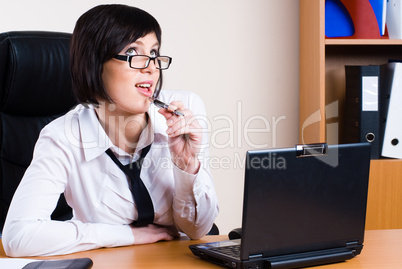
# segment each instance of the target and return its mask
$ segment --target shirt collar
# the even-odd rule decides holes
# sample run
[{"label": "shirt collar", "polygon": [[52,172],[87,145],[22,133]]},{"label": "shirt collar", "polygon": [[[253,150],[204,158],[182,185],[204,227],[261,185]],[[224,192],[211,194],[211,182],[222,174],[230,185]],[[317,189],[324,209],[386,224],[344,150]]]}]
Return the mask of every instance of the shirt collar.
[{"label": "shirt collar", "polygon": [[157,133],[158,135],[167,136],[166,131],[167,127],[166,123],[166,119],[159,113],[158,112],[159,108],[151,104],[148,110],[149,117],[149,121],[150,123],[151,121],[155,136]]}]

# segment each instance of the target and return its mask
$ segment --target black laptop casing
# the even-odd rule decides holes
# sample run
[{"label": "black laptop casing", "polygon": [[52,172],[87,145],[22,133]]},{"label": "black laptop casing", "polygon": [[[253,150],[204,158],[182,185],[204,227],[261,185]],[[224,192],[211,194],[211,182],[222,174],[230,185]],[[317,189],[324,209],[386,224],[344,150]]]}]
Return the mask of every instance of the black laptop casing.
[{"label": "black laptop casing", "polygon": [[352,258],[360,253],[363,247],[370,163],[370,145],[366,143],[334,145],[319,147],[307,147],[248,151],[246,158],[242,231],[240,259],[236,261],[221,257],[217,257],[215,261],[208,255],[197,253],[203,249],[190,247],[194,254],[206,258],[211,261],[232,268],[295,268],[342,261]]}]

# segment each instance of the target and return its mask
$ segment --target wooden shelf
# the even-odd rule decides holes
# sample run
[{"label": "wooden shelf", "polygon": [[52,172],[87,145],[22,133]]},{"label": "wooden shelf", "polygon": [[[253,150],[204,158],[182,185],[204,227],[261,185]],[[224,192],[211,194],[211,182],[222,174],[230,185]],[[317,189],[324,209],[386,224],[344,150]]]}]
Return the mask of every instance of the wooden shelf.
[{"label": "wooden shelf", "polygon": [[402,40],[400,39],[325,39],[325,45],[402,45]]},{"label": "wooden shelf", "polygon": [[[388,39],[369,39],[325,38],[325,0],[299,0],[300,18],[300,64],[299,109],[299,143],[308,143],[326,142],[330,144],[340,143],[344,118],[345,80],[344,65],[358,65],[381,64],[385,63],[390,59],[402,60],[402,40]],[[370,181],[367,210],[366,229],[387,229],[402,228],[402,160],[379,159],[381,160],[371,160]]]},{"label": "wooden shelf", "polygon": [[401,196],[402,190],[402,160],[372,160],[370,170],[369,188],[367,210],[366,225],[366,229],[402,229],[402,200]]}]

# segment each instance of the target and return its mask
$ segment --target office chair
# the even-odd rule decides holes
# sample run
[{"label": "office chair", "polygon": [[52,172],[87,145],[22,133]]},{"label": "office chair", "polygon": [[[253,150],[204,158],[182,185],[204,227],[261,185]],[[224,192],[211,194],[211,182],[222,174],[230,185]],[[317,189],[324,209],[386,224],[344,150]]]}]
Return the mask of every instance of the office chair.
[{"label": "office chair", "polygon": [[[69,49],[71,34],[51,32],[20,31],[22,32],[9,32],[0,34],[0,235],[3,228],[8,208],[14,193],[25,171],[32,159],[34,146],[41,130],[46,124],[70,110],[77,103],[71,88]],[[52,215],[52,219],[63,220],[71,219],[72,213],[62,194],[55,210]]]},{"label": "office chair", "polygon": [[214,222],[213,225],[209,232],[208,231],[207,235],[219,235],[219,229],[218,227]]}]

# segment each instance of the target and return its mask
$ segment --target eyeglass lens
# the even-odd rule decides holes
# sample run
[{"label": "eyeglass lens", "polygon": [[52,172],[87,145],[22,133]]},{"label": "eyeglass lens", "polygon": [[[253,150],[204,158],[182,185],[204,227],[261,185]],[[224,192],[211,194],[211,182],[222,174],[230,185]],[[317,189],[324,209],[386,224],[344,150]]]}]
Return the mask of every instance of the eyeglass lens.
[{"label": "eyeglass lens", "polygon": [[131,67],[136,68],[146,68],[148,67],[151,60],[153,60],[155,65],[156,65],[156,68],[161,69],[166,69],[169,67],[170,63],[170,58],[168,57],[163,56],[159,56],[155,58],[151,58],[147,56],[143,55],[137,55],[131,58]]}]

